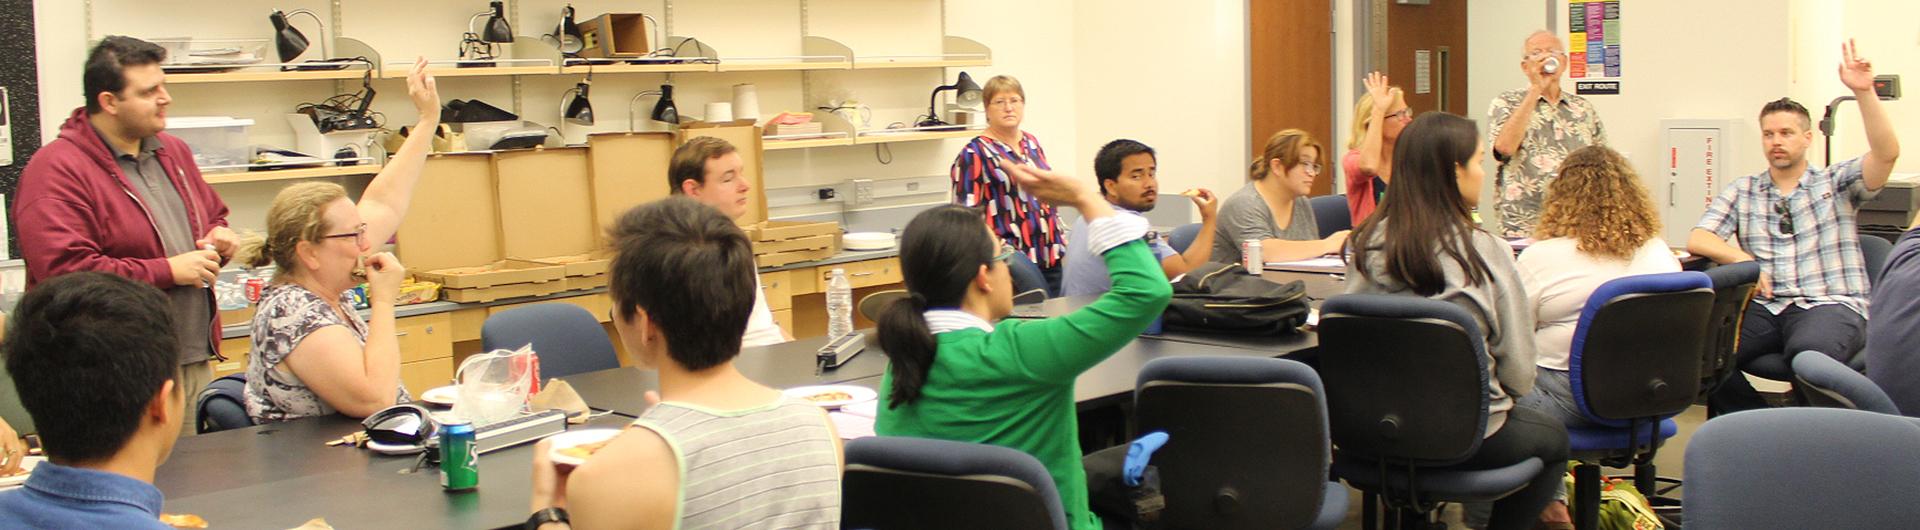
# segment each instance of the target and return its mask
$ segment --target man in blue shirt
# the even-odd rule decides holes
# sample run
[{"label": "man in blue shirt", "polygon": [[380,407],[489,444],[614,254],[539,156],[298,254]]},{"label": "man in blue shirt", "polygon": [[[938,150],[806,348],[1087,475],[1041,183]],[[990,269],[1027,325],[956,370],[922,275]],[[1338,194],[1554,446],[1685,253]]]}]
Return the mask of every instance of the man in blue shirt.
[{"label": "man in blue shirt", "polygon": [[63,529],[166,529],[159,519],[163,496],[152,484],[156,468],[165,461],[181,431],[186,394],[179,388],[178,340],[167,297],[158,289],[123,277],[97,272],[78,272],[50,278],[26,293],[15,312],[3,346],[7,370],[13,375],[21,401],[35,422],[49,460],[36,466],[23,487],[0,493],[0,519],[8,528]]},{"label": "man in blue shirt", "polygon": [[[1870,152],[1825,168],[1811,167],[1805,155],[1813,137],[1809,111],[1787,98],[1768,103],[1760,113],[1762,147],[1770,166],[1765,172],[1735,179],[1712,200],[1706,213],[1691,232],[1687,250],[1723,264],[1757,260],[1763,267],[1754,297],[1743,318],[1737,354],[1741,366],[1767,353],[1818,351],[1845,363],[1860,349],[1867,315],[1868,280],[1855,219],[1859,205],[1873,198],[1886,183],[1901,151],[1892,125],[1874,90],[1872,64],[1858,56],[1850,40],[1844,45],[1839,77],[1856,97]],[[1719,413],[1766,406],[1743,377],[1735,376],[1717,390],[1711,402]]]},{"label": "man in blue shirt", "polygon": [[[1139,215],[1155,208],[1158,196],[1157,159],[1153,149],[1135,140],[1121,139],[1105,144],[1096,155],[1095,170],[1104,198],[1123,214]],[[1202,226],[1195,238],[1184,253],[1178,253],[1149,233],[1149,243],[1168,278],[1174,278],[1209,260],[1212,250],[1218,201],[1210,190],[1196,189],[1185,193],[1199,209]],[[1085,219],[1079,219],[1069,229],[1061,291],[1062,296],[1100,294],[1110,289],[1111,280],[1103,260],[1093,255],[1088,244]]]}]

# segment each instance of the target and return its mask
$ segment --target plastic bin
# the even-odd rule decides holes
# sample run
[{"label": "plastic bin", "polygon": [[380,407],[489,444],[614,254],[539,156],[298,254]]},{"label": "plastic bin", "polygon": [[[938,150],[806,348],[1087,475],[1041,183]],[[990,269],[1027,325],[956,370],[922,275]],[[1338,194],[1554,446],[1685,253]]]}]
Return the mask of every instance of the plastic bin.
[{"label": "plastic bin", "polygon": [[244,171],[251,162],[253,150],[248,140],[247,130],[254,124],[254,120],[226,117],[169,117],[166,132],[184,140],[193,151],[195,162],[203,173]]}]

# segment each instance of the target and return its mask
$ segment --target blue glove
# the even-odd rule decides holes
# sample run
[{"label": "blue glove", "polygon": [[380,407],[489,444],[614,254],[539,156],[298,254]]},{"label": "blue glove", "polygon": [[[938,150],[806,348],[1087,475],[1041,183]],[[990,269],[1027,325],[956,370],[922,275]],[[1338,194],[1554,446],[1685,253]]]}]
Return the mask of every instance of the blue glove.
[{"label": "blue glove", "polygon": [[1123,464],[1123,482],[1130,487],[1139,487],[1142,477],[1153,453],[1159,449],[1168,441],[1169,437],[1165,432],[1157,431],[1148,434],[1131,443]]}]

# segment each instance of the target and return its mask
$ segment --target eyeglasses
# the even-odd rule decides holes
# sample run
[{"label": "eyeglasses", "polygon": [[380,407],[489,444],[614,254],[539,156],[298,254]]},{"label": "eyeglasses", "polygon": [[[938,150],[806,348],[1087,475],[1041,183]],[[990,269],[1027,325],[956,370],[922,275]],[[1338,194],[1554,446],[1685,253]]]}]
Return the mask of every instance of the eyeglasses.
[{"label": "eyeglasses", "polygon": [[1411,119],[1411,112],[1410,108],[1403,108],[1403,109],[1387,115],[1386,118],[1391,119]]},{"label": "eyeglasses", "polygon": [[1775,214],[1779,216],[1778,225],[1778,230],[1784,235],[1790,236],[1795,234],[1795,227],[1791,211],[1785,199],[1781,198],[1776,200],[1774,210]]},{"label": "eyeglasses", "polygon": [[1316,162],[1301,163],[1301,165],[1309,176],[1317,176],[1322,171],[1323,167],[1322,165]]},{"label": "eyeglasses", "polygon": [[362,222],[354,232],[326,235],[320,239],[335,239],[354,238],[355,244],[364,244],[368,225]]},{"label": "eyeglasses", "polygon": [[1012,245],[1003,243],[1000,248],[999,253],[993,257],[991,261],[1005,262],[1011,259],[1017,252],[1017,251]]}]

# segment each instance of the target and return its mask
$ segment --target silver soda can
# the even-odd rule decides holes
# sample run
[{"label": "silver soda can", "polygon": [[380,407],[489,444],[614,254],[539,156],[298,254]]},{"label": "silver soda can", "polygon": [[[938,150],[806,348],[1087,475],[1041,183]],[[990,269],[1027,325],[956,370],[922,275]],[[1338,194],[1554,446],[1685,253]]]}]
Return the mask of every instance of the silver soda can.
[{"label": "silver soda can", "polygon": [[1263,269],[1262,248],[1261,240],[1256,239],[1243,240],[1242,248],[1243,254],[1243,264],[1246,270],[1249,274],[1260,275]]}]

